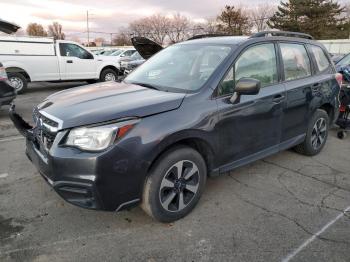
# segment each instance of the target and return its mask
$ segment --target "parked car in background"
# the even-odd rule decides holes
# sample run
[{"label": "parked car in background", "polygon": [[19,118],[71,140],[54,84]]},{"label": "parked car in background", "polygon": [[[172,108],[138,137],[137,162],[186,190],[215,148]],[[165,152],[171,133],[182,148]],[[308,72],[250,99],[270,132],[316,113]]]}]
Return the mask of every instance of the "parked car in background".
[{"label": "parked car in background", "polygon": [[16,91],[14,87],[12,87],[10,81],[9,81],[7,76],[6,71],[2,64],[0,62],[0,108],[5,105],[9,105],[16,97]]},{"label": "parked car in background", "polygon": [[104,56],[110,56],[114,54],[115,53],[121,52],[124,50],[118,49],[106,49],[108,50],[104,50],[99,53],[99,55]]},{"label": "parked car in background", "polygon": [[336,63],[344,57],[344,54],[334,54],[330,53],[332,61],[336,64]]},{"label": "parked car in background", "polygon": [[5,67],[10,81],[16,89],[18,93],[24,93],[29,82],[44,81],[52,81],[56,82],[63,81],[84,81],[95,82],[96,80],[105,81],[112,81],[117,80],[119,64],[111,59],[105,59],[106,56],[96,56],[82,46],[77,43],[69,41],[61,40],[56,41],[50,38],[35,38],[7,36],[0,36],[0,60]]},{"label": "parked car in background", "polygon": [[133,55],[136,51],[134,48],[128,48],[124,49],[119,49],[112,52],[107,55],[103,54],[103,55],[105,58],[110,60],[119,62],[122,58],[127,58]]},{"label": "parked car in background", "polygon": [[312,156],[318,154],[323,148],[327,140],[329,127],[337,119],[339,106],[339,83],[341,75],[337,74],[328,54],[322,44],[312,40],[311,36],[298,33],[272,31],[258,33],[250,37],[222,37],[198,39],[175,44],[161,51],[148,60],[121,83],[113,82],[75,88],[51,95],[34,109],[33,116],[36,126],[31,128],[11,107],[10,115],[16,127],[26,138],[26,153],[43,177],[61,197],[73,204],[84,208],[117,211],[134,206],[139,203],[148,214],[161,222],[170,222],[185,216],[196,206],[205,187],[207,176],[214,176],[292,147],[301,154]]},{"label": "parked car in background", "polygon": [[143,64],[146,60],[142,58],[141,59],[129,61],[123,62],[121,62],[121,69],[125,77],[126,76],[129,74],[139,66]]},{"label": "parked car in background", "polygon": [[[6,70],[2,63],[0,61],[0,108],[4,105],[8,105],[15,99],[17,94],[15,89],[11,84],[9,80],[7,75]],[[7,34],[15,33],[20,27],[16,24],[10,23],[4,20],[0,19],[0,32],[3,32]]]},{"label": "parked car in background", "polygon": [[344,79],[346,85],[349,85],[350,83],[350,53],[344,56],[335,63],[337,72],[341,73],[343,75],[343,79]]},{"label": "parked car in background", "polygon": [[[128,69],[128,70],[135,69],[137,66],[142,64],[145,60],[140,54],[136,51],[132,56],[121,59],[119,63],[120,63],[120,70],[123,75],[124,75],[125,69],[129,68]],[[136,62],[137,63],[129,64],[132,62]]]}]

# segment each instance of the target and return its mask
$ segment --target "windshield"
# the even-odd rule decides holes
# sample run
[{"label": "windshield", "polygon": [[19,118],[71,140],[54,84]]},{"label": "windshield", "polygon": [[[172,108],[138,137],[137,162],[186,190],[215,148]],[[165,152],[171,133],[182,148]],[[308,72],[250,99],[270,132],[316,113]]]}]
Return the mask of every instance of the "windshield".
[{"label": "windshield", "polygon": [[231,50],[230,46],[210,45],[186,44],[171,46],[156,54],[140,67],[128,76],[123,82],[134,84],[141,84],[154,87],[161,90],[172,89],[172,88],[187,91],[195,91],[202,87],[222,61],[227,57]]},{"label": "windshield", "polygon": [[113,51],[110,55],[111,56],[117,56],[123,52],[123,50],[115,50],[117,51]]}]

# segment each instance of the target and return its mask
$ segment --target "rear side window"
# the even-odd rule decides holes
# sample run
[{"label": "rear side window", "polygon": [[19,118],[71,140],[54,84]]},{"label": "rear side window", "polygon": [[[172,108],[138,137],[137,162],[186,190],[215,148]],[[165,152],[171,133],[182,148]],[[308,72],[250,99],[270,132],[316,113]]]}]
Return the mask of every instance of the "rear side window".
[{"label": "rear side window", "polygon": [[326,56],[324,52],[320,47],[313,45],[310,46],[310,47],[313,54],[315,58],[316,63],[319,71],[322,71],[328,68],[330,64],[329,61]]},{"label": "rear side window", "polygon": [[281,43],[280,45],[284,68],[285,81],[293,80],[305,77],[311,75],[311,71],[310,60],[305,49],[304,45],[300,44]]},{"label": "rear side window", "polygon": [[230,69],[228,73],[222,81],[219,87],[218,92],[219,96],[233,93],[234,87],[235,85],[240,79],[245,77],[254,78],[260,81],[262,87],[264,87],[278,82],[277,66],[276,59],[276,55],[275,51],[274,44],[268,43],[270,44],[262,44],[251,47],[244,51],[241,55],[237,60],[233,68]]}]

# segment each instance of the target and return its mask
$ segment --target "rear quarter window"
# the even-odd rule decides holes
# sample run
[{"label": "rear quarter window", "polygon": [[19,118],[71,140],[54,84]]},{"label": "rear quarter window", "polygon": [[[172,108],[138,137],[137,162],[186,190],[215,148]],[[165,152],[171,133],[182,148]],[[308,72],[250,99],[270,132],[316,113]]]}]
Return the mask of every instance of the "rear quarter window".
[{"label": "rear quarter window", "polygon": [[320,72],[326,70],[330,65],[330,63],[327,57],[322,48],[319,47],[311,44],[310,49],[315,59],[318,69]]}]

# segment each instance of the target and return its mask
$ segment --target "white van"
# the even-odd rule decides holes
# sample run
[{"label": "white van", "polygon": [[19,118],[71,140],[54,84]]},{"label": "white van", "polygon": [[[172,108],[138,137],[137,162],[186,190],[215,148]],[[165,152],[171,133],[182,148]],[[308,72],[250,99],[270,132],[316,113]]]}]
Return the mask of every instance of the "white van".
[{"label": "white van", "polygon": [[39,38],[8,36],[0,36],[0,60],[6,69],[9,79],[14,87],[16,88],[18,93],[22,93],[26,90],[28,82],[45,81],[76,81],[87,80],[88,82],[101,81],[112,81],[117,80],[119,73],[117,60],[115,61],[98,56],[96,56],[79,44],[71,41],[59,40],[56,41],[50,38]]}]

